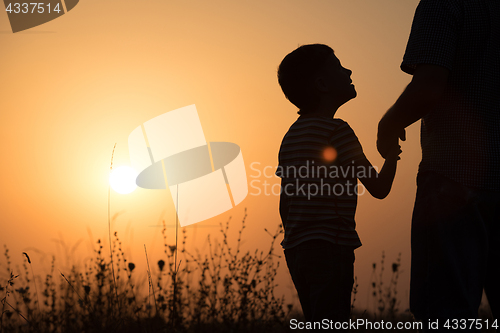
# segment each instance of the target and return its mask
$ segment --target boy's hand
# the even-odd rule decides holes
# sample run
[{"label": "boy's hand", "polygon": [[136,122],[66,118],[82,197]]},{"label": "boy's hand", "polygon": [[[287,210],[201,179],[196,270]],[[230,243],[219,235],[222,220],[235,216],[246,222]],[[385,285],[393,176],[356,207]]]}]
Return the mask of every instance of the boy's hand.
[{"label": "boy's hand", "polygon": [[397,135],[388,130],[383,128],[381,122],[379,125],[379,129],[377,135],[377,141],[376,145],[379,152],[383,158],[387,159],[389,153],[401,148],[399,145],[399,139],[405,142],[406,138],[406,133],[405,129],[401,129]]},{"label": "boy's hand", "polygon": [[387,160],[399,160],[401,159],[399,155],[402,153],[401,147],[398,143],[397,147],[394,146],[387,154],[385,158]]}]

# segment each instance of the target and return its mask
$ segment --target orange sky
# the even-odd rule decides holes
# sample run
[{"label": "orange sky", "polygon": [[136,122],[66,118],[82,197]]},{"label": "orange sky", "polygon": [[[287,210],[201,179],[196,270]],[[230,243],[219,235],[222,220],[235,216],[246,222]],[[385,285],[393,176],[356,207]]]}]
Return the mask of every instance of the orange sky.
[{"label": "orange sky", "polygon": [[[284,98],[276,81],[276,69],[282,58],[300,44],[323,43],[332,46],[345,67],[350,68],[359,96],[341,108],[336,116],[347,121],[356,132],[370,161],[380,167],[383,161],[375,149],[376,125],[383,113],[391,106],[411,78],[399,70],[417,1],[373,0],[257,0],[251,1],[83,0],[70,12],[55,20],[23,32],[12,34],[6,13],[0,13],[0,157],[0,215],[1,223],[0,243],[8,245],[14,262],[21,262],[21,251],[31,252],[40,271],[49,266],[51,252],[56,254],[64,270],[64,252],[59,244],[62,239],[70,247],[82,240],[78,248],[83,256],[92,256],[89,229],[94,239],[107,237],[107,180],[112,148],[117,143],[113,165],[129,165],[127,140],[130,132],[142,123],[162,113],[195,103],[208,141],[233,141],[241,147],[250,181],[258,174],[251,166],[276,166],[278,149],[283,135],[297,116],[295,107]],[[364,245],[356,251],[355,269],[360,287],[358,306],[367,307],[372,262],[380,260],[382,251],[386,252],[387,269],[385,277],[389,281],[389,265],[402,253],[402,274],[399,287],[402,307],[407,307],[410,261],[410,220],[415,191],[415,177],[420,157],[418,124],[409,128],[392,193],[383,202],[366,195],[360,197],[357,214],[357,229]],[[173,203],[167,191],[138,189],[129,196],[111,192],[111,212],[120,214],[114,224],[132,260],[140,265],[144,260],[143,244],[147,244],[151,261],[161,258],[161,229],[156,226],[162,217],[173,225]],[[266,249],[269,243],[264,227],[274,231],[279,222],[277,195],[257,195],[251,187],[249,196],[233,210],[199,224],[189,229],[192,246],[203,248],[207,234],[219,235],[217,225],[232,216],[231,226],[235,236],[246,206],[248,215],[244,247],[249,250]],[[291,281],[283,259],[280,268],[281,291],[290,294]],[[279,179],[260,177],[275,185]],[[171,228],[168,238],[173,243],[174,234]]]}]

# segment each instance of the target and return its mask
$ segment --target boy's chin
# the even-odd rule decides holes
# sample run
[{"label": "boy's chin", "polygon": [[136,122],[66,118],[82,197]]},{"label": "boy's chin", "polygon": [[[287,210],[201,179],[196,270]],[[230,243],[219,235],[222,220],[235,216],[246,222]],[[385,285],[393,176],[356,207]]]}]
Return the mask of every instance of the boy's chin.
[{"label": "boy's chin", "polygon": [[355,89],[353,88],[351,92],[348,94],[344,95],[344,97],[342,101],[341,99],[341,104],[339,105],[343,105],[349,101],[357,97],[357,93]]},{"label": "boy's chin", "polygon": [[357,92],[354,85],[351,84],[352,91],[353,93],[353,97],[351,98],[355,98],[357,96]]},{"label": "boy's chin", "polygon": [[346,102],[353,99],[357,97],[357,93],[355,89],[353,87],[352,93],[351,93],[346,101]]}]

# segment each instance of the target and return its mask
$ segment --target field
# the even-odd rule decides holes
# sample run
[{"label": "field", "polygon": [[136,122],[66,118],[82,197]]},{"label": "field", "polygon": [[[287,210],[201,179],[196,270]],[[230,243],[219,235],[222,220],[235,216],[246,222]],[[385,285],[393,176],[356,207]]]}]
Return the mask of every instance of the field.
[{"label": "field", "polygon": [[[33,270],[29,254],[24,252],[24,264],[15,270],[11,267],[9,249],[5,247],[6,268],[0,281],[1,304],[0,333],[35,332],[124,332],[282,332],[293,332],[291,323],[303,321],[301,310],[285,300],[284,296],[275,295],[275,279],[279,266],[276,253],[276,239],[283,231],[280,224],[274,234],[269,232],[270,246],[265,251],[241,252],[240,245],[245,224],[246,215],[242,221],[236,248],[229,248],[227,238],[229,222],[219,224],[222,242],[215,242],[208,238],[209,254],[191,253],[186,250],[186,233],[184,229],[179,240],[179,246],[167,244],[165,225],[162,232],[164,236],[164,259],[150,264],[145,248],[145,258],[148,268],[145,278],[141,278],[135,264],[129,261],[116,231],[111,240],[109,249],[104,248],[101,240],[97,240],[91,265],[73,266],[70,273],[65,275],[55,269],[56,258],[52,259],[50,273],[38,277]],[[400,310],[397,291],[400,259],[390,265],[390,281],[384,284],[385,259],[383,254],[381,261],[373,264],[371,291],[376,309],[374,313],[356,307],[357,284],[353,285],[352,320],[363,320],[378,326],[381,321],[393,323],[403,322],[416,327],[409,310]],[[357,332],[379,332],[385,330],[366,325],[357,328]],[[149,285],[148,293],[140,292],[139,284]],[[487,310],[482,310],[481,317],[488,318]],[[417,329],[406,329],[407,332],[417,332]]]}]

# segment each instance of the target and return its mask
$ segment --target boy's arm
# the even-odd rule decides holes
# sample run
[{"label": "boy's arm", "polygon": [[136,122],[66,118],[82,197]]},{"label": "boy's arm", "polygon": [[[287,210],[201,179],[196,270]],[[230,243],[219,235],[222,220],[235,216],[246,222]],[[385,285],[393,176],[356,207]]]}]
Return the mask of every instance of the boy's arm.
[{"label": "boy's arm", "polygon": [[358,175],[365,173],[366,177],[359,178],[362,183],[367,189],[371,195],[379,199],[385,198],[390,192],[395,174],[397,161],[401,152],[400,147],[398,144],[388,152],[387,159],[380,173],[376,171],[366,157],[357,137],[354,132],[347,123],[343,122],[335,131],[330,141],[331,146],[337,150],[338,156],[349,165],[352,160],[355,164]]},{"label": "boy's arm", "polygon": [[395,175],[397,166],[397,161],[400,159],[398,155],[402,152],[398,146],[398,149],[390,152],[387,157],[379,174],[366,157],[358,162],[358,168],[363,168],[364,174],[366,177],[359,178],[370,194],[377,199],[384,199],[390,192]]}]

